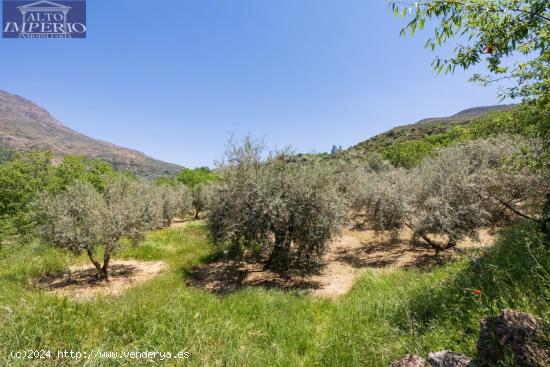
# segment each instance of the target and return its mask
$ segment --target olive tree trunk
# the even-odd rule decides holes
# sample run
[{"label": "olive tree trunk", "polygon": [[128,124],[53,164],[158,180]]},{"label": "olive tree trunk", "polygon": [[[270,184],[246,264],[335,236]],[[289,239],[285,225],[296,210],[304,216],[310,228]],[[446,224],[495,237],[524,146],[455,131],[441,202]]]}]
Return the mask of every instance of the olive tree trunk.
[{"label": "olive tree trunk", "polygon": [[91,249],[87,249],[87,254],[90,260],[96,269],[98,279],[103,280],[109,280],[109,266],[111,254],[110,255],[111,249],[110,247],[106,247],[103,259],[103,265],[96,259]]},{"label": "olive tree trunk", "polygon": [[289,230],[275,233],[275,240],[273,249],[271,254],[267,262],[265,268],[273,270],[284,270],[288,268],[290,260],[291,238]]}]

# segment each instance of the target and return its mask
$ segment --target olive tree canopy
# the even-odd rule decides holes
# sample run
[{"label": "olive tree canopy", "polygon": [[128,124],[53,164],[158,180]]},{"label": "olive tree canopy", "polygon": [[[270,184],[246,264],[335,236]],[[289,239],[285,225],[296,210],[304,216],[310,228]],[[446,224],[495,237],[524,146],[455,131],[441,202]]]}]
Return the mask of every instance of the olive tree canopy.
[{"label": "olive tree canopy", "polygon": [[[144,232],[157,227],[161,224],[162,209],[153,186],[147,182],[135,180],[122,176],[114,178],[107,184],[103,193],[99,193],[91,184],[85,182],[77,181],[67,186],[65,191],[56,194],[44,192],[38,195],[31,205],[36,224],[36,232],[43,240],[56,246],[68,250],[77,255],[85,252],[97,270],[99,277],[107,279],[109,275],[109,262],[114,251],[122,245],[121,241],[125,236],[135,242],[143,237]],[[101,247],[103,255],[103,265],[95,258]]]},{"label": "olive tree canopy", "polygon": [[323,254],[329,241],[338,234],[346,218],[346,207],[331,169],[319,163],[304,164],[288,162],[285,152],[276,154],[266,159],[262,159],[263,148],[261,144],[246,138],[242,145],[230,145],[226,158],[220,168],[222,178],[216,191],[208,218],[208,225],[215,243],[229,245],[232,250],[237,252],[243,248],[261,248],[270,252],[266,267],[279,270],[304,269],[315,264],[319,256]]}]

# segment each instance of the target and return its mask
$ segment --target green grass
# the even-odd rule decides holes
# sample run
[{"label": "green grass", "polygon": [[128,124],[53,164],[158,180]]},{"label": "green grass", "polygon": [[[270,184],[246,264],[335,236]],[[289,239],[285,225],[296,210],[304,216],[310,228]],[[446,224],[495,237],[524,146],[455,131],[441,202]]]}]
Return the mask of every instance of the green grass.
[{"label": "green grass", "polygon": [[[449,264],[429,272],[409,270],[373,270],[364,275],[349,294],[334,302],[298,293],[259,289],[246,289],[221,297],[185,286],[185,279],[191,267],[206,260],[212,251],[202,225],[178,229],[167,229],[151,233],[142,246],[121,251],[116,257],[166,261],[170,267],[167,272],[153,280],[129,290],[119,298],[105,298],[89,303],[79,303],[33,290],[29,283],[30,278],[63,270],[72,263],[86,261],[36,243],[5,248],[0,253],[0,366],[55,365],[56,361],[19,361],[7,357],[12,350],[37,349],[87,351],[189,351],[192,357],[186,361],[104,360],[87,361],[88,365],[105,366],[133,365],[284,366],[388,366],[392,360],[406,353],[426,354],[431,351],[447,349],[474,355],[479,318],[507,307],[531,312],[550,321],[550,248],[533,228],[527,225],[519,225],[505,231],[495,247],[475,259]],[[84,361],[64,360],[65,365],[82,365]],[[477,288],[484,290],[481,298],[468,291]]]}]

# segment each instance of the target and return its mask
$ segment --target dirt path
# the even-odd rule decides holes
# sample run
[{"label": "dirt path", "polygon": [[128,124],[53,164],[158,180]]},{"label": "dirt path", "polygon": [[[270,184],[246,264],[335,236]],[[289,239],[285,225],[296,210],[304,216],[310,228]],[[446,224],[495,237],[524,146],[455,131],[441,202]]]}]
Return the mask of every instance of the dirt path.
[{"label": "dirt path", "polygon": [[195,269],[188,281],[189,286],[205,288],[213,292],[222,294],[233,291],[246,286],[259,286],[267,288],[298,289],[306,290],[319,297],[336,298],[350,291],[359,275],[368,269],[379,268],[413,267],[420,268],[431,267],[456,258],[465,250],[490,246],[495,238],[485,230],[480,233],[480,243],[469,240],[460,242],[457,247],[457,251],[449,251],[434,257],[434,252],[430,247],[420,244],[410,245],[410,233],[401,233],[398,239],[393,239],[388,236],[380,236],[369,230],[361,231],[346,230],[339,240],[333,242],[329,247],[323,259],[326,265],[316,274],[305,276],[299,276],[283,275],[264,270],[261,263],[250,263],[222,260],[203,265]]}]

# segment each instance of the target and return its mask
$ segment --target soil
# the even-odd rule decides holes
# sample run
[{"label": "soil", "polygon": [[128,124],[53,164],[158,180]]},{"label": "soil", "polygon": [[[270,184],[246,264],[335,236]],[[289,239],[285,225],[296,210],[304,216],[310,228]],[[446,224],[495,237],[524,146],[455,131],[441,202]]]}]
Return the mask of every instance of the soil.
[{"label": "soil", "polygon": [[38,279],[33,282],[36,287],[43,289],[50,293],[71,298],[80,301],[89,301],[100,295],[105,295],[118,296],[125,290],[138,284],[148,281],[162,272],[167,265],[162,261],[154,262],[143,262],[132,260],[115,261],[110,264],[110,276],[109,281],[98,280],[96,276],[97,272],[93,265],[76,266],[69,268],[69,271]]},{"label": "soil", "polygon": [[[195,268],[188,280],[188,285],[209,290],[218,294],[225,294],[247,286],[258,286],[266,288],[278,288],[288,290],[304,290],[316,296],[328,298],[336,298],[345,294],[352,288],[358,275],[370,269],[406,268],[411,267],[423,269],[432,267],[457,258],[467,251],[492,245],[495,236],[487,230],[482,230],[479,236],[481,241],[466,240],[458,243],[456,248],[443,252],[436,256],[432,248],[422,243],[410,243],[410,233],[405,231],[394,238],[388,235],[380,235],[370,230],[349,230],[345,231],[340,239],[330,245],[322,261],[324,265],[320,270],[309,275],[281,274],[266,270],[262,261],[250,262],[221,259]],[[433,240],[439,240],[435,236]]]},{"label": "soil", "polygon": [[182,228],[187,226],[190,222],[186,220],[178,218],[175,218],[170,225],[170,228]]}]

